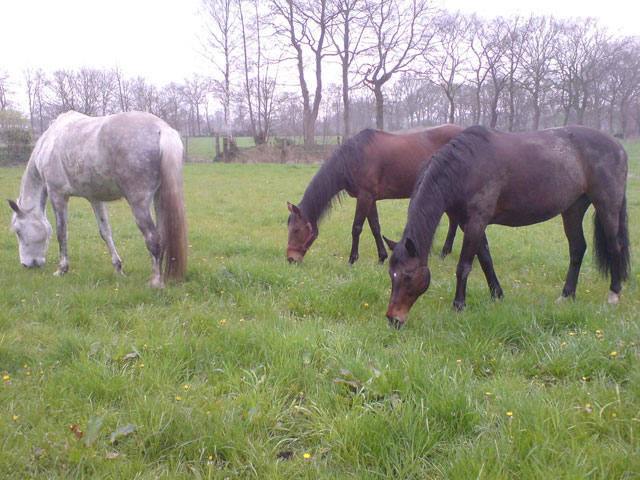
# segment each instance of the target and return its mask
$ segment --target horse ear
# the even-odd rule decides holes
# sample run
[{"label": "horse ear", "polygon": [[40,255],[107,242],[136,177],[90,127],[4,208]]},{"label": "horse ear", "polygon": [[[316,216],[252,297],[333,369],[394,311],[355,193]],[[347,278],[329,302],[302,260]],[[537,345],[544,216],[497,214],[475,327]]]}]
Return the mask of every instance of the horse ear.
[{"label": "horse ear", "polygon": [[289,211],[296,214],[297,215],[301,216],[301,212],[299,208],[295,205],[289,202],[287,202],[287,204]]},{"label": "horse ear", "polygon": [[23,217],[24,215],[23,211],[20,208],[15,201],[11,200],[8,200],[8,202],[11,208],[18,216],[19,217]]},{"label": "horse ear", "polygon": [[395,242],[389,239],[383,235],[383,238],[385,242],[391,251],[393,251],[395,248],[397,244],[397,242]]},{"label": "horse ear", "polygon": [[405,244],[404,245],[410,257],[416,257],[417,255],[417,250],[415,245],[411,239],[407,237],[405,240]]}]

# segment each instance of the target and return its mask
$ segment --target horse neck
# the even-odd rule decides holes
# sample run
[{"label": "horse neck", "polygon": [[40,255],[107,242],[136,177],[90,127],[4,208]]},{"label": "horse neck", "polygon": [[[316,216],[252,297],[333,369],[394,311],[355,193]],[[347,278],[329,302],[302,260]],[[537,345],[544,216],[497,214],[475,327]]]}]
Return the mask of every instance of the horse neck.
[{"label": "horse neck", "polygon": [[44,214],[46,205],[47,193],[46,185],[32,157],[28,163],[22,178],[20,194],[18,203],[23,210],[30,210],[34,209],[39,212]]},{"label": "horse neck", "polygon": [[425,165],[419,177],[419,182],[410,201],[408,219],[405,232],[414,242],[422,255],[427,255],[430,251],[436,230],[444,213],[459,203],[462,182],[465,175],[463,169],[456,169],[453,164],[440,157],[434,157],[433,162],[439,162],[432,165]]},{"label": "horse neck", "polygon": [[335,162],[332,162],[330,158],[323,165],[313,178],[307,188],[299,205],[304,216],[316,227],[318,222],[330,208],[335,197],[348,186],[341,169],[336,168]]}]

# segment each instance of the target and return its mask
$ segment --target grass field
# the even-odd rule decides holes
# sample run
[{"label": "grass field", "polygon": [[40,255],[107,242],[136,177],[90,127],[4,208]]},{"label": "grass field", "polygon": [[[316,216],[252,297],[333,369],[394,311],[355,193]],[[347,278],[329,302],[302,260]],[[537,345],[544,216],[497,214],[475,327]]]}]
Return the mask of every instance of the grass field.
[{"label": "grass field", "polygon": [[[9,229],[10,210],[7,205],[0,219],[0,478],[254,479],[549,479],[628,479],[640,477],[640,213],[640,144],[629,144],[628,202],[633,270],[618,306],[607,306],[608,281],[597,273],[588,248],[575,301],[556,303],[568,265],[568,250],[560,219],[527,228],[489,227],[488,234],[497,273],[505,290],[505,299],[492,302],[478,264],[470,276],[465,313],[451,311],[460,236],[447,260],[432,258],[432,287],[415,304],[403,330],[390,329],[384,316],[390,287],[386,266],[379,266],[369,228],[362,233],[360,259],[352,268],[347,263],[354,201],[347,197],[320,226],[320,235],[300,267],[285,262],[287,200],[297,203],[317,166],[258,164],[186,164],[184,173],[190,241],[188,279],[158,292],[146,287],[151,261],[125,202],[111,205],[112,226],[126,276],[115,277],[88,202],[76,198],[70,202],[69,251],[72,270],[63,278],[53,277],[58,255],[54,238],[45,267],[27,271],[19,264],[16,237]],[[406,219],[407,201],[385,201],[378,206],[384,234],[397,240]],[[4,199],[17,197],[22,168],[0,169],[0,194]],[[447,228],[439,228],[435,245],[440,249]],[[584,219],[590,244],[591,214]]]}]

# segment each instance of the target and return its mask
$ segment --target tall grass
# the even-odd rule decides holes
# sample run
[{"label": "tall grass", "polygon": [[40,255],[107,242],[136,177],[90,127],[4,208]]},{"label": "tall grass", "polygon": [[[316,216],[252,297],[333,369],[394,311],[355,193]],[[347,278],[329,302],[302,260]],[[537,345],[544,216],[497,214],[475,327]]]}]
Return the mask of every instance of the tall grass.
[{"label": "tall grass", "polygon": [[[150,273],[150,258],[125,202],[116,202],[110,208],[114,233],[126,276],[115,276],[87,201],[71,199],[69,231],[70,272],[63,278],[54,277],[58,250],[54,239],[45,267],[26,271],[19,265],[15,235],[9,231],[9,207],[0,220],[0,377],[0,474],[0,478],[324,478],[499,479],[524,478],[638,478],[640,474],[640,329],[640,273],[635,264],[640,255],[640,144],[629,144],[630,170],[628,201],[633,269],[618,306],[607,306],[608,281],[599,275],[587,251],[575,301],[556,303],[568,266],[568,249],[559,219],[527,228],[489,227],[488,234],[496,269],[505,291],[505,299],[493,302],[477,265],[470,277],[466,312],[451,311],[459,237],[449,259],[432,258],[432,288],[414,305],[406,326],[398,332],[389,328],[384,317],[390,284],[385,267],[378,266],[375,247],[367,228],[362,236],[360,261],[351,268],[347,263],[354,200],[346,198],[320,226],[320,236],[300,267],[285,262],[287,200],[297,202],[317,167],[289,165],[186,164],[184,177],[190,237],[188,279],[158,292],[144,286]],[[399,238],[406,219],[407,200],[379,203],[383,232],[391,238]],[[0,190],[5,198],[16,198],[23,169],[1,169]],[[441,227],[435,240],[441,244],[447,229]],[[587,215],[584,228],[590,237],[592,219]]]}]

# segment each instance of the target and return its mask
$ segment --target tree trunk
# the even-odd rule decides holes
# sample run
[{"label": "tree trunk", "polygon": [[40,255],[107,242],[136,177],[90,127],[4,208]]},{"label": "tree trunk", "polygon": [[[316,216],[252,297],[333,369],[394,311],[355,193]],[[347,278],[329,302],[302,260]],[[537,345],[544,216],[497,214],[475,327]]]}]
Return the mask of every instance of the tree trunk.
[{"label": "tree trunk", "polygon": [[380,130],[384,130],[384,99],[382,91],[382,84],[378,83],[374,83],[374,93],[376,104],[376,128]]}]

